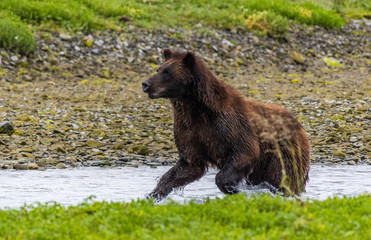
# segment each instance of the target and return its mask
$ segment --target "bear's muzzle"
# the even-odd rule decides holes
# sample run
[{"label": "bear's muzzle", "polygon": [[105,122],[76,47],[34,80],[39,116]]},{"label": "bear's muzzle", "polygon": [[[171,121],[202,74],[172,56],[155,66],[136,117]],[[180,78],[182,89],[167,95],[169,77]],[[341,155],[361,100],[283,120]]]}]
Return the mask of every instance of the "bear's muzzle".
[{"label": "bear's muzzle", "polygon": [[142,88],[143,92],[148,93],[149,87],[150,87],[150,83],[148,81],[144,81],[142,84]]}]

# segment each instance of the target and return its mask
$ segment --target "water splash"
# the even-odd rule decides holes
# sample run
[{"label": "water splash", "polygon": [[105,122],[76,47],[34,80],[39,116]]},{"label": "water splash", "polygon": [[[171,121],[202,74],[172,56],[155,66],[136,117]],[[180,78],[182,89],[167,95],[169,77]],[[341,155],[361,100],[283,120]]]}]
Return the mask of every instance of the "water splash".
[{"label": "water splash", "polygon": [[[153,190],[157,183],[156,179],[166,172],[170,167],[162,167],[154,168],[144,166],[137,168],[89,168],[37,171],[20,171],[6,170],[0,171],[0,208],[17,208],[27,204],[32,204],[36,202],[46,203],[55,201],[64,205],[75,205],[87,201],[123,201],[127,202],[144,197]],[[329,166],[323,165],[311,165],[310,180],[307,185],[306,192],[302,194],[301,199],[317,199],[322,200],[332,196],[355,196],[367,192],[371,193],[371,166],[365,165],[346,166],[338,165]],[[204,177],[180,190],[172,192],[167,198],[180,203],[187,201],[205,202],[208,198],[212,199],[225,197],[215,184],[216,169],[211,169]],[[259,193],[270,193],[269,186],[265,184],[254,186],[243,184],[238,188],[248,195]],[[93,194],[95,198],[90,197]]]}]

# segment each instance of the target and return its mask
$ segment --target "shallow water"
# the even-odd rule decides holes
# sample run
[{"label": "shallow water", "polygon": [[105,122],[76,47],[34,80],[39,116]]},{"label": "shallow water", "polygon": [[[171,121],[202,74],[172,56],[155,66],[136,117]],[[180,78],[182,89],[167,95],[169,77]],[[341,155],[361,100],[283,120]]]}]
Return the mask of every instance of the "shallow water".
[{"label": "shallow water", "polygon": [[[82,202],[91,195],[96,195],[95,200],[118,201],[123,201],[127,202],[139,198],[144,198],[155,186],[158,179],[170,167],[162,167],[152,168],[145,166],[137,168],[128,167],[107,169],[99,168],[85,168],[62,170],[30,171],[16,171],[8,170],[0,171],[0,208],[16,208],[28,204],[39,202],[43,203],[53,201],[66,205],[75,205]],[[316,199],[325,199],[331,196],[355,196],[365,192],[371,192],[371,166],[363,165],[346,166],[336,165],[331,166],[325,165],[311,165],[310,180],[306,188],[307,192],[302,195],[303,198]],[[190,184],[183,189],[170,194],[168,198],[180,202],[193,199],[200,202],[208,198],[224,197],[215,184],[216,169],[212,169],[200,180]],[[248,194],[259,192],[268,192],[268,190],[261,187],[253,187],[241,186],[242,190]]]}]

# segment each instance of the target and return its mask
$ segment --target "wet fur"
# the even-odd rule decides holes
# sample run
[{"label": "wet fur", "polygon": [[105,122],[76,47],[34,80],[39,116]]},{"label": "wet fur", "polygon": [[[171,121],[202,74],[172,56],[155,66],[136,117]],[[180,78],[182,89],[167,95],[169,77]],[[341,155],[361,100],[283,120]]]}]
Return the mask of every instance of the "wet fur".
[{"label": "wet fur", "polygon": [[250,184],[259,184],[265,181],[282,190],[281,183],[283,176],[283,168],[289,178],[288,187],[293,193],[298,194],[304,191],[308,176],[310,156],[310,144],[302,127],[293,115],[282,107],[274,104],[260,103],[242,97],[234,88],[218,79],[206,66],[201,59],[190,53],[171,52],[167,48],[164,52],[166,61],[159,69],[159,73],[147,80],[148,86],[146,90],[152,98],[162,97],[169,98],[173,107],[174,119],[174,130],[175,142],[179,152],[180,158],[176,165],[167,172],[160,180],[157,186],[149,196],[159,200],[166,196],[175,188],[181,187],[202,177],[209,166],[215,166],[220,170],[216,176],[216,184],[223,193],[229,194],[238,192],[237,185],[245,179]]}]

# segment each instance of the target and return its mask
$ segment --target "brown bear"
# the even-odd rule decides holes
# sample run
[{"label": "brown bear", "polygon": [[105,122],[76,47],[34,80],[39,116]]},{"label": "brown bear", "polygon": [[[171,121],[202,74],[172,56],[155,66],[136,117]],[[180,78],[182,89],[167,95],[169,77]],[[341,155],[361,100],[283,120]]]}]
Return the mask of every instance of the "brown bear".
[{"label": "brown bear", "polygon": [[165,197],[175,188],[182,187],[202,177],[209,166],[215,166],[220,170],[216,176],[216,185],[224,194],[238,193],[238,184],[245,179],[248,184],[254,185],[267,182],[279,190],[299,194],[304,191],[308,176],[310,157],[310,145],[305,132],[300,124],[294,116],[284,108],[275,104],[261,103],[244,98],[231,86],[221,81],[210,71],[202,60],[191,52],[173,52],[166,48],[164,52],[165,62],[158,68],[157,73],[142,83],[142,89],[151,99],[160,98],[169,98],[173,107],[174,121],[174,133],[175,141],[180,157],[176,165],[163,175],[155,189],[148,195],[156,200],[160,200]]}]

